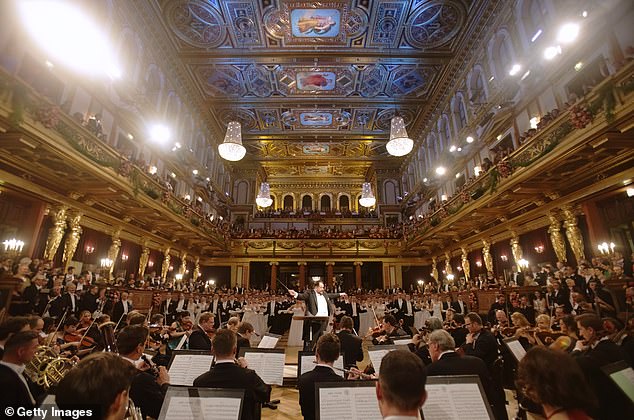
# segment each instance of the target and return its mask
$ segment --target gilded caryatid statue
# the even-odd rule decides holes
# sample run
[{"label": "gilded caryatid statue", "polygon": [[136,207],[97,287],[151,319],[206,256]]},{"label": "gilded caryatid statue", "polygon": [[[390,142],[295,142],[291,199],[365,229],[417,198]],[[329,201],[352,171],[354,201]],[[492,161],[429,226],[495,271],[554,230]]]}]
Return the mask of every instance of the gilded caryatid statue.
[{"label": "gilded caryatid statue", "polygon": [[516,266],[517,272],[521,271],[521,266],[520,262],[523,258],[523,251],[521,247],[519,237],[515,231],[512,231],[512,237],[510,241],[511,248],[514,259]]},{"label": "gilded caryatid statue", "polygon": [[113,232],[111,239],[112,239],[112,243],[108,251],[108,257],[112,262],[109,268],[109,277],[111,279],[114,268],[121,246],[121,242],[120,238],[121,228],[119,228]]},{"label": "gilded caryatid statue", "polygon": [[63,256],[64,268],[64,272],[66,272],[75,253],[82,233],[82,229],[80,225],[80,222],[82,215],[81,213],[74,213],[69,217],[68,224],[70,230],[67,235],[65,240]]},{"label": "gilded caryatid statue", "polygon": [[461,248],[462,255],[461,256],[461,262],[463,271],[465,276],[465,279],[468,283],[470,280],[470,264],[468,258],[468,253],[465,247]]},{"label": "gilded caryatid statue", "polygon": [[564,225],[569,243],[577,261],[578,262],[585,260],[585,255],[583,237],[579,228],[576,216],[570,207],[564,207],[564,217],[565,215]]},{"label": "gilded caryatid statue", "polygon": [[200,263],[200,257],[196,257],[195,260],[195,264],[193,274],[193,281],[197,281],[201,274],[200,273],[200,266],[199,261]]},{"label": "gilded caryatid statue", "polygon": [[566,253],[565,242],[564,238],[561,232],[561,225],[559,221],[555,216],[551,214],[549,218],[551,222],[548,231],[552,245],[556,255],[559,262],[565,263],[567,259]]},{"label": "gilded caryatid statue", "polygon": [[66,225],[66,215],[67,207],[63,206],[54,209],[52,214],[53,226],[50,228],[45,247],[44,256],[44,260],[53,260],[61,243]]},{"label": "gilded caryatid statue", "polygon": [[437,265],[437,261],[436,257],[433,257],[432,260],[432,267],[431,276],[437,281],[439,280],[438,275]]},{"label": "gilded caryatid statue", "polygon": [[483,245],[482,253],[485,264],[485,269],[486,267],[487,272],[493,272],[493,260],[490,251],[490,245],[491,245],[489,241],[483,239],[482,241]]},{"label": "gilded caryatid statue", "polygon": [[143,278],[149,259],[150,253],[150,249],[148,248],[146,243],[143,243],[142,253],[139,260],[139,265],[138,274],[139,278]]},{"label": "gilded caryatid statue", "polygon": [[164,257],[161,269],[161,277],[166,280],[169,269],[171,257],[169,253],[170,253],[170,247],[167,247],[164,251]]},{"label": "gilded caryatid statue", "polygon": [[181,276],[185,276],[184,275],[187,270],[187,256],[188,256],[187,252],[183,252],[181,256],[181,265],[179,269],[179,273]]},{"label": "gilded caryatid statue", "polygon": [[446,276],[453,275],[453,271],[451,265],[451,254],[448,252],[446,252],[445,255],[445,272]]}]

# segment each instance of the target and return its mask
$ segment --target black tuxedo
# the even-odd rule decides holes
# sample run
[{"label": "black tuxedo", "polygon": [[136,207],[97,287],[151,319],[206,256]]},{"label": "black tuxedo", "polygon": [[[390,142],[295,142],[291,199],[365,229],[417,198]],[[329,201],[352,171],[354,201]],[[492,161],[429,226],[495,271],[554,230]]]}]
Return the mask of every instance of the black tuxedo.
[{"label": "black tuxedo", "polygon": [[347,368],[352,366],[356,367],[356,363],[363,360],[362,338],[346,330],[342,330],[336,335],[339,337],[341,345],[341,349],[344,359],[344,367]]},{"label": "black tuxedo", "polygon": [[322,366],[316,366],[313,370],[305,373],[300,376],[298,381],[299,397],[299,402],[304,420],[312,420],[316,418],[316,407],[315,409],[316,400],[315,383],[320,382],[337,382],[345,380],[333,371],[330,367]]},{"label": "black tuxedo", "polygon": [[427,366],[427,370],[428,376],[478,375],[486,394],[488,401],[492,406],[495,414],[495,418],[499,420],[507,418],[505,403],[503,396],[503,390],[495,384],[484,362],[480,359],[476,357],[466,355],[462,357],[454,352],[444,354],[436,361]]},{"label": "black tuxedo", "polygon": [[0,365],[0,389],[3,389],[0,393],[0,408],[4,416],[6,406],[16,408],[19,406],[30,409],[35,407],[31,399],[28,388],[20,378],[19,378],[17,373],[7,366],[3,365]]},{"label": "black tuxedo", "polygon": [[172,298],[169,302],[169,304],[167,300],[162,301],[160,305],[159,312],[165,315],[165,325],[169,325],[174,322],[176,306],[176,302]]},{"label": "black tuxedo", "polygon": [[220,315],[219,310],[221,305],[221,301],[220,300],[216,301],[216,307],[214,311],[214,300],[213,300],[209,303],[209,308],[208,306],[207,311],[214,314],[214,328],[219,328],[220,324]]},{"label": "black tuxedo", "polygon": [[83,295],[81,300],[80,303],[80,310],[86,310],[90,311],[91,314],[95,312],[98,308],[99,305],[97,301],[98,295],[90,294],[92,293],[88,292]]},{"label": "black tuxedo", "polygon": [[189,350],[202,350],[211,351],[212,343],[207,333],[197,326],[195,326],[189,338]]},{"label": "black tuxedo", "polygon": [[[345,308],[346,314],[352,318],[353,320],[354,327],[357,332],[359,331],[360,323],[360,313],[364,313],[368,311],[365,309],[361,309],[361,305],[357,302],[353,303],[351,302],[347,304],[346,304]],[[353,304],[356,308],[356,316],[353,316]]]},{"label": "black tuxedo", "polygon": [[[118,323],[124,313],[124,309],[122,301],[118,301],[114,304],[112,320],[117,323]],[[127,302],[127,306],[128,312],[126,313],[132,312],[133,308],[132,302],[128,300]]]},{"label": "black tuxedo", "polygon": [[[303,332],[303,339],[305,344],[305,348],[312,351],[318,339],[326,329],[327,325],[327,321],[304,321]],[[306,316],[310,315],[315,316],[318,312],[317,293],[313,288],[302,293],[298,293],[296,297],[297,300],[302,300],[306,302]],[[328,313],[329,316],[332,311],[332,303],[330,299],[333,299],[340,296],[339,293],[326,293],[322,293],[325,299]]]},{"label": "black tuxedo", "polygon": [[[304,292],[298,294],[296,298],[298,300],[302,300],[306,302],[306,315],[316,315],[318,311],[317,294],[313,288]],[[330,299],[335,299],[341,295],[338,293],[322,293],[325,298],[327,305],[328,311],[328,315],[332,314],[331,313],[331,309],[332,303]]]},{"label": "black tuxedo", "polygon": [[74,295],[75,305],[73,309],[72,301],[71,297],[69,293],[64,293],[61,297],[61,304],[64,311],[68,310],[68,316],[72,315],[77,316],[79,312],[80,299],[77,294]]},{"label": "black tuxedo", "polygon": [[241,420],[254,420],[260,418],[260,409],[259,404],[268,401],[269,394],[270,390],[254,370],[243,368],[233,363],[216,363],[209,372],[203,374],[194,380],[193,386],[198,387],[240,389],[245,390],[245,397],[242,411]]},{"label": "black tuxedo", "polygon": [[140,408],[144,418],[150,417],[158,419],[164,399],[169,384],[165,384],[159,386],[154,377],[149,373],[139,371],[133,379],[130,388],[130,397],[133,401],[136,407]]},{"label": "black tuxedo", "polygon": [[240,354],[240,349],[245,348],[250,348],[250,341],[246,338],[239,335],[237,335],[237,347],[236,354]]},{"label": "black tuxedo", "polygon": [[218,310],[221,324],[222,323],[226,323],[229,319],[231,316],[230,311],[234,310],[228,300],[225,302],[219,302],[218,306]]},{"label": "black tuxedo", "polygon": [[514,272],[511,277],[512,281],[514,281],[517,286],[522,286],[524,285],[525,277],[523,273],[519,272]]},{"label": "black tuxedo", "polygon": [[23,299],[27,301],[28,309],[28,313],[36,313],[41,314],[41,311],[37,310],[40,308],[40,291],[35,284],[31,284],[24,290],[23,295]]},{"label": "black tuxedo", "polygon": [[465,343],[462,347],[466,355],[478,357],[484,361],[490,372],[492,372],[493,365],[498,355],[498,346],[495,337],[488,331],[483,329],[475,341],[469,345]]},{"label": "black tuxedo", "polygon": [[62,296],[56,296],[50,301],[49,302],[49,309],[48,311],[50,316],[55,318],[59,318],[63,314],[64,310]]},{"label": "black tuxedo", "polygon": [[454,309],[456,313],[465,315],[468,311],[468,308],[466,302],[462,301],[462,309],[460,306],[460,302],[456,301],[455,301],[451,303],[451,307]]}]

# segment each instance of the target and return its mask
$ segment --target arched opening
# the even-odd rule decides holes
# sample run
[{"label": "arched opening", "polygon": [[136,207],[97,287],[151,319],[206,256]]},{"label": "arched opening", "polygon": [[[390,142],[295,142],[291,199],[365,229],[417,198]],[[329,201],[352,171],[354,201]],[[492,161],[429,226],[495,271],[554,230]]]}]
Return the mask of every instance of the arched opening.
[{"label": "arched opening", "polygon": [[339,210],[342,211],[349,211],[350,209],[350,205],[349,198],[347,195],[343,195],[339,197]]},{"label": "arched opening", "polygon": [[286,195],[283,200],[284,211],[285,210],[291,211],[294,210],[294,200],[292,195]]},{"label": "arched opening", "polygon": [[302,208],[304,211],[308,211],[312,210],[313,206],[312,205],[312,196],[308,195],[304,195],[302,199]]},{"label": "arched opening", "polygon": [[330,196],[326,195],[323,195],[320,200],[320,210],[323,211],[327,212],[331,210],[331,200]]}]

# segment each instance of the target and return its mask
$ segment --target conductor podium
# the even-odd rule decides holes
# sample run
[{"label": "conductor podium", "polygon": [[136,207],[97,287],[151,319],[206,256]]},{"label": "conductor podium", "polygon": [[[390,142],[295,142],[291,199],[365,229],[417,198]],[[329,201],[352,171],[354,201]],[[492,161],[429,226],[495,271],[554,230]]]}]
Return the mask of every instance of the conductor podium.
[{"label": "conductor podium", "polygon": [[303,321],[303,331],[304,351],[313,351],[319,338],[326,330],[330,316],[296,315],[291,319],[299,321]]}]

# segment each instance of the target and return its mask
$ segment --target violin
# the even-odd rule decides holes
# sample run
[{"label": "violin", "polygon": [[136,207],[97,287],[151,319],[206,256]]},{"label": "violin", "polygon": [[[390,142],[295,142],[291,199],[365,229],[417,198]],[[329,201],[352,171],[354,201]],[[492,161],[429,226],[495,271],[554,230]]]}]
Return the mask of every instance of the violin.
[{"label": "violin", "polygon": [[77,333],[67,333],[62,337],[66,343],[79,343],[79,347],[88,348],[93,347],[97,344],[94,339],[88,336],[83,336]]}]

